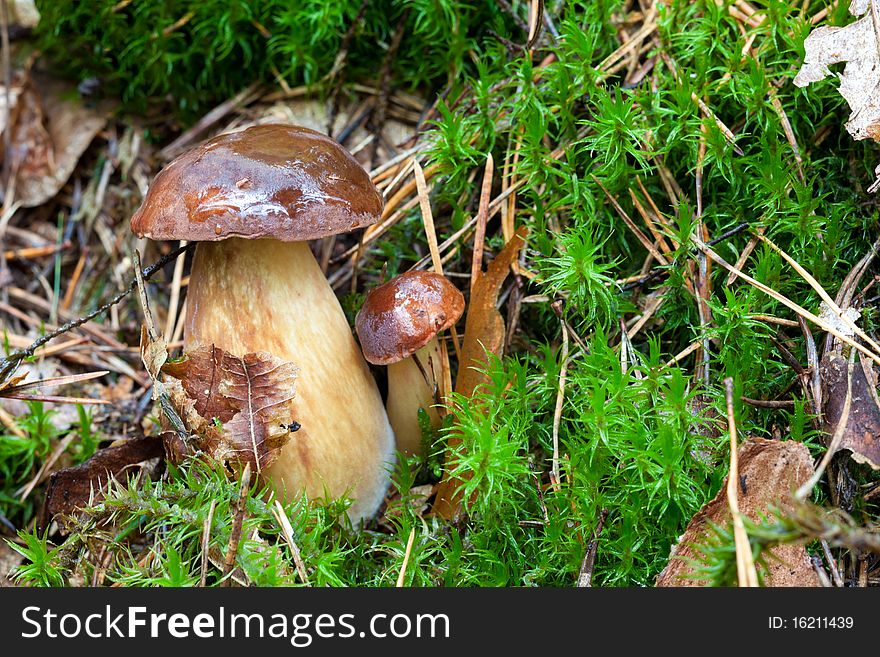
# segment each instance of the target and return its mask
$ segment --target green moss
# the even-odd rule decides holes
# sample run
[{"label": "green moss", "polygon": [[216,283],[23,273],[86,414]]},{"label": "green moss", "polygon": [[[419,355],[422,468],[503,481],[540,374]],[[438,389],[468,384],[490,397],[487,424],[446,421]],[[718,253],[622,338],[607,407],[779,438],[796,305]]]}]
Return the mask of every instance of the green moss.
[{"label": "green moss", "polygon": [[135,0],[127,3],[116,0],[36,0],[42,18],[37,30],[39,45],[61,70],[81,80],[93,78],[103,86],[105,93],[121,95],[131,109],[141,110],[149,98],[168,99],[183,118],[190,121],[257,80],[271,81],[278,74],[290,85],[318,82],[331,71],[347,31],[355,25],[346,62],[349,80],[376,78],[397,24],[403,23],[406,35],[391,66],[396,83],[411,88],[424,84],[439,84],[460,74],[489,28],[505,33],[505,18],[495,4],[454,0],[398,0],[367,3],[363,17],[358,21],[362,0],[327,2],[320,0]]},{"label": "green moss", "polygon": [[[474,214],[485,157],[493,153],[497,179],[505,164],[523,185],[517,192],[516,221],[531,228],[524,264],[537,277],[521,279],[523,303],[511,354],[488,365],[490,384],[472,402],[456,398],[453,412],[463,443],[445,469],[467,476],[468,513],[460,526],[420,517],[413,482],[437,481],[445,432],[417,476],[401,466],[396,483],[405,502],[383,525],[356,532],[342,524],[344,502],[323,507],[302,501],[286,506],[311,577],[316,584],[391,585],[398,577],[411,531],[416,533],[405,582],[412,585],[573,585],[600,517],[608,512],[599,542],[593,582],[601,586],[650,585],[693,513],[717,492],[726,473],[728,437],[710,431],[708,418],[725,406],[720,381],[733,376],[738,397],[797,399],[793,409],[766,409],[736,403],[740,435],[782,434],[817,447],[817,433],[791,368],[770,338],[779,338],[805,364],[804,336],[754,319],[759,313],[792,317],[778,302],[740,281],[727,286],[727,271],[712,269],[711,322],[703,326],[687,281],[696,264],[691,239],[700,220],[712,238],[742,223],[762,229],[834,294],[851,266],[865,253],[876,231],[877,205],[864,193],[880,155],[876,145],[853,141],[842,127],[850,111],[829,80],[801,90],[792,85],[811,17],[825,5],[817,1],[796,5],[775,0],[754,3],[769,18],[747,32],[755,36],[751,55],[742,56],[744,38],[724,3],[673,0],[660,7],[656,48],[639,60],[653,66],[637,85],[597,68],[618,47],[621,1],[547,2],[558,33],[533,58],[494,39],[490,30],[520,44],[525,37],[495,2],[370,2],[350,46],[348,80],[378,78],[388,44],[402,19],[406,34],[392,68],[394,86],[417,87],[430,102],[451,85],[426,135],[425,163],[439,165],[431,199],[441,241]],[[290,84],[319,81],[331,68],[342,39],[360,9],[360,2],[135,2],[114,13],[115,0],[42,2],[41,39],[47,54],[80,76],[98,76],[133,104],[168,95],[189,118],[276,69]],[[211,546],[225,550],[237,485],[204,466],[191,463],[158,483],[130,484],[88,512],[96,524],[107,517],[153,542],[157,555],[146,567],[123,547],[107,576],[130,584],[191,583],[199,566],[201,528],[212,500],[218,500]],[[295,568],[272,514],[255,490],[249,501],[246,536],[256,531],[262,542],[244,543],[238,563],[255,582],[293,583]],[[622,221],[604,190],[646,231],[629,191],[646,204],[648,193],[668,221],[669,263],[645,289],[617,286],[614,281],[640,274],[647,250]],[[427,250],[416,210],[372,246],[360,266],[362,287],[376,282],[383,266],[392,274],[406,269]],[[759,244],[745,266],[749,274],[815,311],[819,297],[777,254]],[[540,295],[564,300],[564,317],[579,333],[587,350],[572,341],[558,434],[563,481],[557,490],[548,481],[561,360],[560,320]],[[620,321],[641,312],[646,294],[660,290],[665,301],[633,340],[634,353],[624,372],[620,357]],[[666,362],[700,337],[710,342],[709,385],[696,376],[694,356],[670,368]],[[746,231],[715,246],[728,261],[736,261],[751,237]],[[470,272],[470,243],[462,241],[447,270]],[[780,113],[769,100],[773,89],[801,152],[798,166]],[[729,580],[730,545],[720,547],[715,580]],[[684,194],[674,204],[659,173],[662,165]],[[66,548],[75,554],[99,524],[84,527]],[[877,517],[877,503],[866,501],[855,510],[861,521]],[[39,466],[39,453],[31,464],[14,465],[19,481]],[[876,482],[876,473],[852,467],[858,483]],[[499,247],[497,218],[489,224],[490,252]],[[702,173],[701,217],[697,217],[697,165]],[[734,149],[715,118],[736,133]],[[192,18],[166,35],[162,31],[191,12]],[[848,22],[842,4],[828,20]],[[711,118],[698,108],[693,93],[711,107]],[[358,296],[351,296],[346,309],[354,314]],[[208,583],[219,583],[215,566]],[[523,16],[524,3],[510,3]],[[546,54],[556,58],[538,69]]]}]

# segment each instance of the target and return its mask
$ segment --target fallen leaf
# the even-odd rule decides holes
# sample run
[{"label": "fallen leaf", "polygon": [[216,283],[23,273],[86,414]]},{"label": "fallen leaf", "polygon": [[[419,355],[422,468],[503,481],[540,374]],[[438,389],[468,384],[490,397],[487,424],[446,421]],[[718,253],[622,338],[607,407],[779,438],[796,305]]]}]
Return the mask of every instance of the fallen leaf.
[{"label": "fallen leaf", "polygon": [[43,508],[41,526],[46,527],[57,514],[73,515],[77,510],[93,501],[111,478],[116,478],[132,465],[163,456],[162,441],[156,437],[138,437],[98,450],[91,458],[77,466],[56,471],[50,476]]},{"label": "fallen leaf", "polygon": [[178,382],[179,389],[168,386],[171,401],[186,426],[193,434],[198,448],[219,460],[252,465],[258,473],[274,461],[289,438],[294,420],[289,403],[295,396],[296,367],[264,351],[236,356],[214,346],[197,348],[186,354],[182,361],[164,364],[162,372]]},{"label": "fallen leaf", "polygon": [[[880,401],[877,394],[877,374],[871,362],[859,356],[858,363],[854,366],[851,387],[851,404],[846,424],[838,448],[849,450],[854,460],[860,463],[867,463],[875,470],[880,469]],[[848,359],[832,351],[823,358],[821,365],[821,379],[823,384],[824,414],[825,428],[828,434],[832,436],[837,432],[842,416],[849,386],[848,379]]]},{"label": "fallen leaf", "polygon": [[141,358],[147,371],[154,382],[158,380],[163,367],[168,359],[167,343],[160,336],[155,339],[150,339],[147,326],[142,324],[140,347]]},{"label": "fallen leaf", "polygon": [[12,106],[12,142],[13,170],[17,170],[16,198],[25,207],[35,207],[54,197],[66,183],[82,155],[95,137],[106,126],[108,111],[106,106],[95,107],[87,105],[79,98],[74,85],[34,72],[31,78],[24,83]]},{"label": "fallen leaf", "polygon": [[[822,26],[815,29],[804,42],[805,53],[804,62],[794,81],[795,86],[803,87],[832,75],[828,65],[846,62],[843,72],[839,74],[839,92],[846,100],[852,111],[845,128],[857,140],[869,138],[880,142],[880,95],[876,92],[880,81],[880,39],[874,22],[880,23],[877,6],[870,0],[852,0],[849,10],[852,15],[864,17],[844,27]],[[868,190],[872,192],[880,187],[880,178]],[[880,176],[880,165],[875,172]]]},{"label": "fallen leaf", "polygon": [[513,237],[488,267],[487,271],[479,274],[473,284],[467,312],[465,330],[461,351],[461,364],[455,387],[456,392],[466,397],[471,397],[480,385],[489,381],[480,370],[485,368],[487,361],[487,352],[500,357],[505,335],[505,327],[503,319],[497,308],[499,294],[512,264],[517,258],[525,242],[527,228],[523,226],[519,228]]},{"label": "fallen leaf", "polygon": [[[749,438],[739,447],[738,458],[740,481],[738,496],[740,512],[756,523],[770,514],[771,506],[784,510],[791,507],[794,491],[810,478],[813,470],[813,464],[807,447],[799,442]],[[732,520],[726,492],[726,479],[718,494],[695,515],[672,551],[669,562],[656,581],[657,587],[704,586],[691,562],[699,557],[694,547],[706,543],[711,534],[711,525],[727,526]],[[764,583],[768,587],[819,586],[819,581],[803,545],[779,545],[770,551]]]},{"label": "fallen leaf", "polygon": [[[485,369],[490,354],[497,356],[501,355],[505,334],[505,324],[497,307],[499,294],[512,264],[516,261],[528,231],[525,226],[521,226],[484,272],[479,272],[472,284],[471,297],[468,304],[464,337],[461,349],[460,366],[454,391],[470,399],[479,386],[488,382],[488,378],[481,370]],[[462,483],[461,479],[444,477],[438,485],[433,511],[442,518],[450,520],[459,512],[461,502],[460,495],[456,492]],[[448,454],[461,443],[461,439],[450,432]]]},{"label": "fallen leaf", "polygon": [[34,29],[38,24],[40,19],[40,15],[35,5],[34,0],[13,0],[8,3],[9,20],[10,26],[16,26],[27,29]]},{"label": "fallen leaf", "polygon": [[220,386],[223,379],[221,375],[224,358],[229,356],[221,349],[212,346],[195,350],[187,355],[184,360],[165,364],[162,372],[180,381],[186,393],[193,401],[193,409],[202,417],[210,420],[217,418],[222,424],[230,421],[239,410],[239,406],[231,399],[222,394]]}]

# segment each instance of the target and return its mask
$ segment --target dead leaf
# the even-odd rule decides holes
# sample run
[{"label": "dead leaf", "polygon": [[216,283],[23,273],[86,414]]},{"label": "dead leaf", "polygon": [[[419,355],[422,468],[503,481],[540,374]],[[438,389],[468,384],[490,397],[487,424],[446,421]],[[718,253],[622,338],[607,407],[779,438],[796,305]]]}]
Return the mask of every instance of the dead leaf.
[{"label": "dead leaf", "polygon": [[142,361],[147,371],[154,382],[159,379],[160,373],[168,358],[167,342],[159,336],[155,339],[150,339],[147,326],[142,324],[141,333],[140,350]]},{"label": "dead leaf", "polygon": [[479,386],[487,382],[487,377],[479,370],[484,369],[487,362],[487,352],[500,357],[505,335],[505,327],[503,319],[497,308],[499,294],[512,264],[518,257],[528,231],[523,225],[489,266],[486,272],[480,273],[473,284],[467,312],[464,338],[462,344],[460,369],[456,382],[455,391],[466,397],[471,397]]},{"label": "dead leaf", "polygon": [[[846,62],[843,72],[839,74],[839,92],[846,100],[852,112],[846,125],[848,131],[856,140],[869,139],[880,141],[880,63],[880,37],[875,26],[875,19],[880,25],[877,6],[872,0],[852,0],[849,9],[851,14],[864,17],[844,27],[822,26],[813,30],[804,43],[805,53],[804,62],[794,81],[795,86],[803,87],[832,75],[828,65]],[[880,178],[868,190],[874,192],[880,185]],[[880,176],[880,165],[875,172]]]},{"label": "dead leaf", "polygon": [[[859,362],[854,366],[851,387],[851,404],[847,421],[838,449],[845,449],[850,451],[854,460],[860,463],[867,463],[875,470],[880,469],[880,402],[877,395],[877,374],[872,364],[859,356]],[[832,436],[836,433],[842,416],[848,389],[848,359],[832,351],[824,357],[821,366],[821,378],[823,385],[824,412],[825,428],[828,434]]]},{"label": "dead leaf", "polygon": [[252,465],[258,473],[274,461],[289,438],[293,419],[289,403],[295,396],[296,367],[264,351],[236,356],[212,346],[198,348],[186,354],[183,361],[164,364],[162,371],[178,383],[168,382],[169,399],[186,426],[195,436],[197,447],[219,460]]},{"label": "dead leaf", "polygon": [[192,351],[184,360],[165,364],[162,371],[175,379],[179,379],[187,395],[192,399],[194,411],[204,418],[211,419],[216,418],[222,423],[230,422],[239,409],[235,402],[221,393],[220,386],[222,378],[219,374],[222,370],[224,356],[229,356],[223,350],[212,346]]},{"label": "dead leaf", "polygon": [[38,24],[40,19],[40,15],[35,5],[34,0],[13,0],[8,3],[9,20],[10,26],[16,26],[27,29],[34,29]]},{"label": "dead leaf", "polygon": [[90,503],[94,496],[100,493],[111,477],[116,479],[128,468],[135,464],[163,456],[162,442],[156,437],[137,437],[97,451],[94,455],[81,465],[56,471],[50,477],[43,509],[41,526],[46,527],[57,514],[73,515],[77,509]]},{"label": "dead leaf", "polygon": [[95,137],[107,123],[108,107],[91,107],[79,99],[75,85],[33,72],[30,78],[21,83],[11,105],[13,170],[17,170],[16,197],[24,207],[35,207],[54,197],[66,183],[82,155]]},{"label": "dead leaf", "polygon": [[[738,449],[738,460],[740,480],[738,501],[741,513],[756,523],[769,514],[772,506],[784,511],[792,505],[794,491],[809,478],[814,468],[807,446],[799,442],[749,438]],[[706,543],[710,535],[710,523],[726,527],[732,520],[726,493],[727,479],[718,494],[695,515],[672,551],[669,562],[656,581],[657,587],[703,586],[690,561],[699,558],[694,546]],[[804,546],[791,544],[774,547],[767,561],[768,567],[764,582],[769,587],[818,586],[818,580]]]},{"label": "dead leaf", "polygon": [[[498,296],[510,270],[524,244],[528,229],[522,225],[484,272],[480,272],[472,283],[472,290],[467,312],[464,338],[462,343],[460,366],[454,391],[470,399],[478,387],[488,382],[487,376],[482,371],[488,363],[488,354],[501,355],[505,334],[505,324],[497,308]],[[461,480],[445,476],[437,486],[437,494],[433,509],[434,513],[448,520],[458,514],[461,501],[456,491],[463,484]],[[448,454],[462,441],[452,432],[449,436]]]}]

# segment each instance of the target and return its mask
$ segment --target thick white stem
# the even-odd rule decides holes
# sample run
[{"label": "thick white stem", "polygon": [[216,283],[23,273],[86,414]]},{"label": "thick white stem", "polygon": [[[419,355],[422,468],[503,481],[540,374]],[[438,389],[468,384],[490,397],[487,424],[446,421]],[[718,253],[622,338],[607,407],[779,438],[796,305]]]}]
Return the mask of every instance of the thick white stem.
[{"label": "thick white stem", "polygon": [[184,350],[212,344],[236,355],[264,351],[297,365],[296,396],[291,402],[292,418],[302,425],[265,473],[280,493],[292,496],[305,490],[312,499],[347,494],[355,500],[348,514],[355,520],[373,515],[384,498],[393,461],[394,438],[375,382],[354,339],[340,304],[306,243],[284,243],[273,239],[251,240],[232,238],[217,242],[202,242],[196,248],[188,292]]},{"label": "thick white stem", "polygon": [[[388,385],[387,413],[396,438],[397,449],[406,454],[423,454],[422,437],[418,419],[418,408],[424,408],[434,429],[439,428],[441,417],[439,411],[435,406],[435,391],[440,375],[440,351],[438,339],[434,338],[414,355],[401,361],[387,365]],[[413,358],[418,358],[418,365]]]}]

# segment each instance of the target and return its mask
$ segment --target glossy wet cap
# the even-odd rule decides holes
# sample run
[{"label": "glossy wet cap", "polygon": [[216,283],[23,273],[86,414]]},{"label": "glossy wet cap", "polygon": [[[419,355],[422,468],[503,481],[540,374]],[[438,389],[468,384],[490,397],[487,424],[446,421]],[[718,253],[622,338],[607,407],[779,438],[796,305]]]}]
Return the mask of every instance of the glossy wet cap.
[{"label": "glossy wet cap", "polygon": [[271,124],[252,127],[240,132],[220,135],[183,154],[164,167],[155,178],[141,206],[132,218],[131,227],[135,234],[157,240],[217,241],[231,237],[272,238],[289,242],[310,240],[348,231],[375,223],[381,216],[383,201],[367,173],[339,143],[323,134],[294,125]]},{"label": "glossy wet cap", "polygon": [[356,329],[366,360],[379,366],[399,361],[411,355],[424,346],[441,331],[455,324],[464,310],[464,296],[443,276],[434,272],[412,271],[398,276],[386,283],[375,288],[368,294],[356,320]]}]

